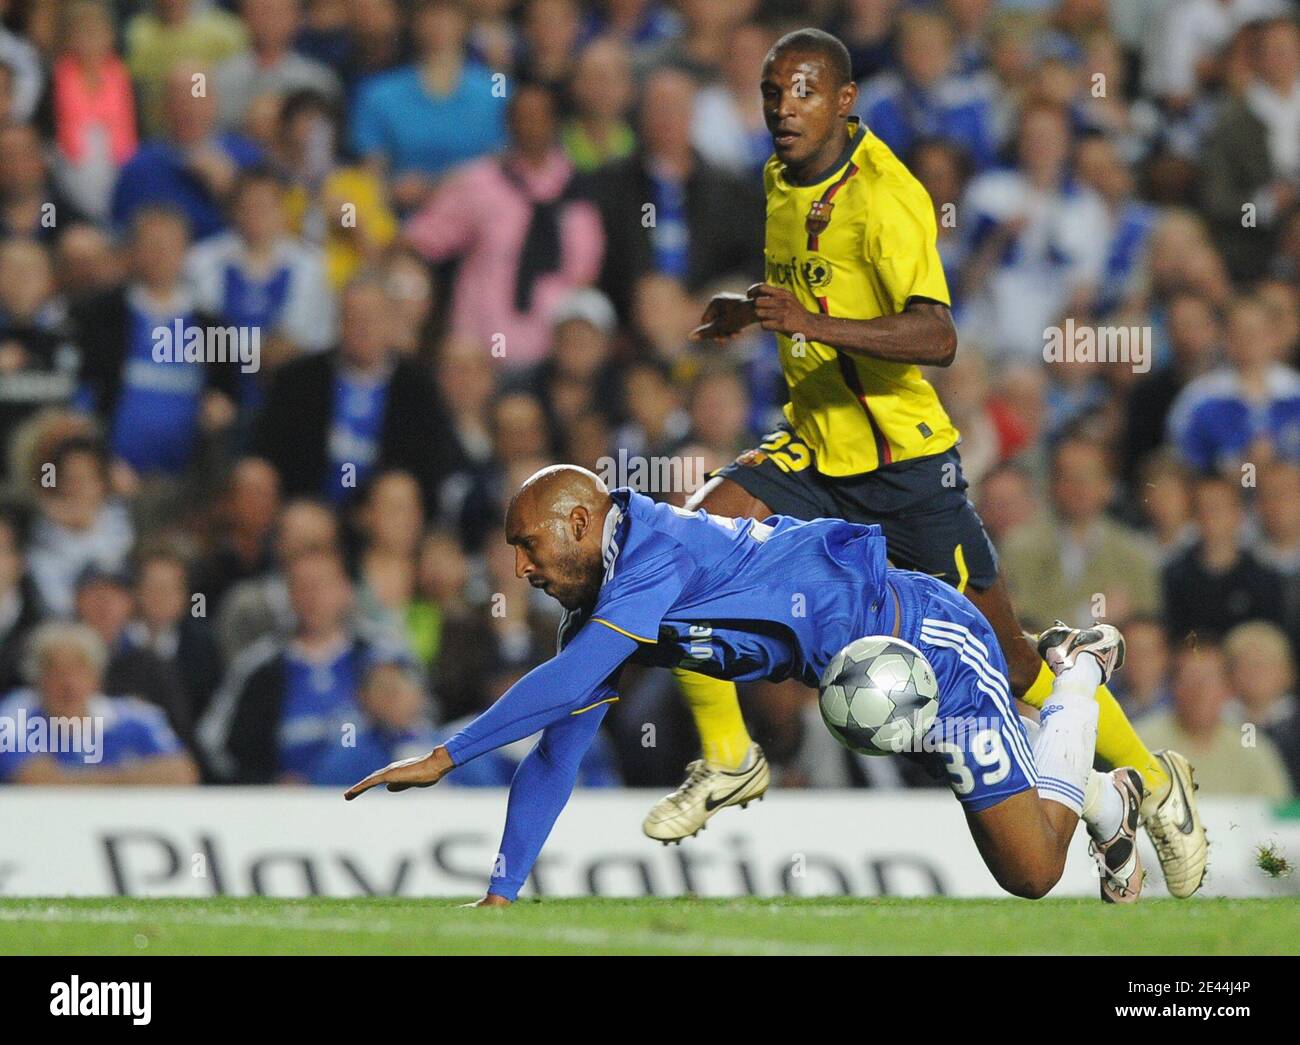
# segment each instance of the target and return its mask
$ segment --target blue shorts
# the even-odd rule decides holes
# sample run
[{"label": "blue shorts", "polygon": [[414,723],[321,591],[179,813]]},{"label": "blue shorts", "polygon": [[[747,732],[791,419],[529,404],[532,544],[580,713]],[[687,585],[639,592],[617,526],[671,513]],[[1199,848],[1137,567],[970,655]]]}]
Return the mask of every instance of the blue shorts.
[{"label": "blue shorts", "polygon": [[898,593],[901,615],[898,635],[921,651],[934,669],[939,690],[939,713],[915,756],[927,762],[933,771],[946,773],[954,793],[967,809],[978,812],[1037,785],[1037,775],[1029,741],[1010,693],[1006,663],[990,624],[974,605],[941,580],[909,571],[889,570],[888,580]]}]

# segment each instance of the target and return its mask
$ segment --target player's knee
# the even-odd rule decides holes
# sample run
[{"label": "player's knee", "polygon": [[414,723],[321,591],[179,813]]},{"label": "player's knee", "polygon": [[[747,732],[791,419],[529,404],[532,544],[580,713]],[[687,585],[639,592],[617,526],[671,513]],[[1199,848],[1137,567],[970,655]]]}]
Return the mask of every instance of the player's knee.
[{"label": "player's knee", "polygon": [[1043,859],[1023,862],[996,875],[999,883],[1003,889],[1015,896],[1032,900],[1041,899],[1048,895],[1059,881],[1063,871],[1063,861]]}]

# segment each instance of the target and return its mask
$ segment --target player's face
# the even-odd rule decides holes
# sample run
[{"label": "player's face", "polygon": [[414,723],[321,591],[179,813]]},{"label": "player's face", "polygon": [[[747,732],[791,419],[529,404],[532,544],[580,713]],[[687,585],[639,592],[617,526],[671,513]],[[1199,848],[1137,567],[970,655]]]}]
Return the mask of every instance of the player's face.
[{"label": "player's face", "polygon": [[836,87],[834,75],[824,60],[816,55],[794,51],[778,53],[765,62],[760,87],[763,99],[764,119],[773,138],[774,152],[783,163],[797,169],[817,163],[828,153],[827,163],[834,159],[842,145],[837,137],[856,99],[856,86],[851,83]]},{"label": "player's face", "polygon": [[572,521],[552,517],[542,520],[529,519],[526,511],[511,512],[507,520],[506,540],[515,550],[516,575],[555,599],[567,609],[573,610],[592,605],[600,588],[601,568],[599,541],[583,540],[577,535]]}]

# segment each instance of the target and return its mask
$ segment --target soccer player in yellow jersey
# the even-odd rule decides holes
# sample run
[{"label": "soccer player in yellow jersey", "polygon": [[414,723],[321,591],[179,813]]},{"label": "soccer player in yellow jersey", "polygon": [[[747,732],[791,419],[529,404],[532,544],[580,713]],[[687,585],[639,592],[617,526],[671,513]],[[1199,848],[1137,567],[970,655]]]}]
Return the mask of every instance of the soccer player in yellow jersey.
[{"label": "soccer player in yellow jersey", "polygon": [[[941,577],[969,597],[992,623],[1010,667],[1012,691],[1025,703],[1041,709],[1054,677],[1017,621],[990,541],[968,498],[957,448],[959,434],[919,365],[948,366],[958,348],[948,290],[937,250],[933,204],[922,186],[888,148],[851,114],[857,95],[844,44],[821,30],[803,29],[780,38],[765,59],[761,88],[774,154],[763,169],[766,194],[765,280],[742,295],[718,295],[709,305],[694,337],[726,340],[753,322],[776,334],[789,395],[784,424],[712,477],[687,506],[726,516],[763,518],[777,512],[802,518],[831,517],[882,525],[893,564]],[[696,833],[716,810],[762,797],[769,775],[766,759],[745,728],[733,684],[675,668],[700,732],[704,757],[691,765],[683,786],[655,806],[644,823],[645,834],[668,843]],[[1173,896],[1188,896],[1200,888],[1208,845],[1197,811],[1191,767],[1177,752],[1149,752],[1107,688],[1099,688],[1098,755],[1113,765],[1137,767],[1147,792],[1141,813]]]}]

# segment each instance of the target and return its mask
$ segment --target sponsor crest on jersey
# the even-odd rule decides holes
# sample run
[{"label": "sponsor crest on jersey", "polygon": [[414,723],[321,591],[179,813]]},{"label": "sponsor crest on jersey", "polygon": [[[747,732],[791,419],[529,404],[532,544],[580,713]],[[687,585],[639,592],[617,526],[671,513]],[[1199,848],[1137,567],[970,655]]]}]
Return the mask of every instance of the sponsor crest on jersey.
[{"label": "sponsor crest on jersey", "polygon": [[757,466],[767,459],[767,455],[764,451],[756,449],[749,449],[736,458],[736,464],[748,467]]},{"label": "sponsor crest on jersey", "polygon": [[819,255],[813,254],[806,258],[801,264],[801,275],[808,286],[815,290],[825,287],[831,282],[832,268],[828,260]]}]

